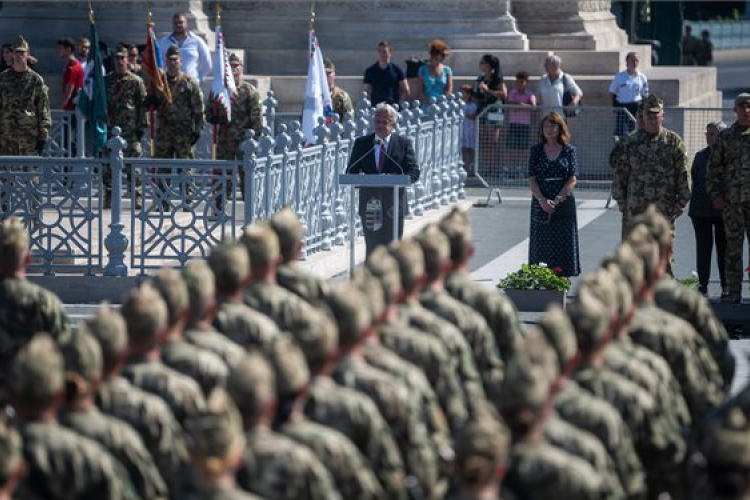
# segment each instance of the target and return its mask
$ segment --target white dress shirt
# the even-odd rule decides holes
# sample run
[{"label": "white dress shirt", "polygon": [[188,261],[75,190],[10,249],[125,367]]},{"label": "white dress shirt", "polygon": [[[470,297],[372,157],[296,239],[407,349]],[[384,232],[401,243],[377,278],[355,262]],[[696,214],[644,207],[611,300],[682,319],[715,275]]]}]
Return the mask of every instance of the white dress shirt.
[{"label": "white dress shirt", "polygon": [[202,38],[189,31],[187,38],[181,42],[176,39],[173,34],[167,35],[159,42],[162,58],[166,58],[167,49],[172,45],[177,45],[180,49],[182,63],[181,68],[183,72],[200,83],[212,72],[212,65],[209,48]]},{"label": "white dress shirt", "polygon": [[550,81],[549,77],[546,73],[540,78],[539,87],[539,91],[545,113],[553,111],[563,114],[563,96],[565,90],[564,80],[566,80],[569,86],[568,90],[572,96],[582,95],[582,92],[571,75],[567,75],[560,71],[558,78],[553,82]]},{"label": "white dress shirt", "polygon": [[622,104],[638,102],[643,98],[647,97],[649,93],[648,81],[646,76],[641,72],[637,70],[635,75],[630,75],[626,70],[617,73],[611,83],[609,88],[609,92],[616,96],[618,102]]}]

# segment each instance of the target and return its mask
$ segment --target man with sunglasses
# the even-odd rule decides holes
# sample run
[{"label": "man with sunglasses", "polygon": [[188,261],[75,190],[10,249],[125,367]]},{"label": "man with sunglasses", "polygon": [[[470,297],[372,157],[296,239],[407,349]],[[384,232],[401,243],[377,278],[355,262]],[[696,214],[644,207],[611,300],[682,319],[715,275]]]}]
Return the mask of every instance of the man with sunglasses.
[{"label": "man with sunglasses", "polygon": [[740,303],[742,298],[743,252],[745,234],[750,240],[750,93],[740,93],[735,99],[734,108],[737,118],[734,124],[721,132],[711,153],[706,181],[706,188],[715,208],[722,210],[722,214],[727,242],[724,261],[726,285],[726,294],[721,297],[723,302]]}]

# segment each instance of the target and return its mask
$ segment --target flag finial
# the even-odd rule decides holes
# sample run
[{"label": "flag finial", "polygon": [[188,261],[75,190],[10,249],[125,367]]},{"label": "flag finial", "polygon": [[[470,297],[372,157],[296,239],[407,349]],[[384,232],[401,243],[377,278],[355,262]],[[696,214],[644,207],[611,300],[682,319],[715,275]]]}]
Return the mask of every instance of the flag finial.
[{"label": "flag finial", "polygon": [[92,25],[94,22],[94,12],[91,0],[88,0],[88,9],[89,7],[88,18],[89,21]]},{"label": "flag finial", "polygon": [[311,4],[310,23],[310,28],[311,32],[314,28],[315,14],[315,0],[312,0]]},{"label": "flag finial", "polygon": [[220,1],[217,0],[215,3],[215,7],[216,25],[220,25],[221,21],[221,6]]},{"label": "flag finial", "polygon": [[152,2],[149,0],[147,3],[147,9],[148,13],[147,24],[150,27],[154,25],[153,21],[152,6]]}]

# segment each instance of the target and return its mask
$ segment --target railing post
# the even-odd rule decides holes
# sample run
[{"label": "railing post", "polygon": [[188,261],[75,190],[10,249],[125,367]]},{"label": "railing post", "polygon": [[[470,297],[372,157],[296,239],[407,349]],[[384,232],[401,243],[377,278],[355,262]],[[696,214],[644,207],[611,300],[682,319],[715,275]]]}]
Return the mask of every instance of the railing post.
[{"label": "railing post", "polygon": [[330,250],[332,246],[330,235],[331,228],[333,224],[329,193],[327,193],[327,185],[328,171],[326,159],[327,152],[330,147],[328,140],[330,136],[330,129],[326,126],[324,118],[320,117],[318,120],[318,126],[312,131],[316,138],[316,145],[321,146],[320,169],[319,185],[321,204],[320,218],[321,238],[321,249],[326,250]]},{"label": "railing post", "polygon": [[112,199],[110,231],[105,240],[105,246],[108,252],[108,262],[104,272],[104,276],[127,276],[127,266],[125,262],[125,252],[128,247],[128,240],[123,233],[124,226],[121,222],[122,202],[122,192],[123,150],[127,144],[120,136],[122,130],[118,127],[113,127],[113,136],[107,144],[110,151],[109,161],[112,173]]},{"label": "railing post", "polygon": [[265,168],[263,174],[263,198],[262,202],[263,209],[262,218],[269,218],[272,214],[271,208],[272,200],[272,189],[273,187],[271,182],[272,176],[272,158],[274,153],[275,141],[273,137],[267,133],[270,131],[266,129],[266,132],[260,141],[260,156],[264,157],[265,161]]},{"label": "railing post", "polygon": [[[420,166],[422,173],[418,182],[408,187],[407,193],[411,207],[413,207],[413,216],[422,216],[424,213],[425,181],[426,166],[423,161]],[[419,158],[419,151],[423,152],[421,160],[424,160],[425,153],[427,152],[427,145],[423,144],[425,140],[422,131],[425,115],[418,100],[416,100],[412,103],[414,126],[414,132],[415,138],[414,145],[416,152]]]},{"label": "railing post", "polygon": [[461,137],[461,133],[463,129],[464,113],[464,104],[459,95],[454,95],[453,122],[453,129],[454,139],[452,145],[453,150],[452,155],[456,160],[454,163],[454,169],[457,179],[457,184],[455,188],[456,195],[458,200],[466,200],[465,183],[468,175],[466,170],[467,166],[463,164]]},{"label": "railing post", "polygon": [[270,129],[272,137],[275,134],[275,124],[276,110],[278,102],[273,91],[269,91],[267,94],[267,98],[263,101],[265,108],[265,116],[266,126]]},{"label": "railing post", "polygon": [[243,221],[244,227],[248,226],[252,223],[253,219],[255,199],[255,179],[256,151],[258,147],[258,142],[253,139],[254,135],[251,129],[246,132],[245,140],[240,145],[243,155],[243,160],[240,167],[244,172],[244,185],[243,187],[244,193],[243,197],[244,207]]}]

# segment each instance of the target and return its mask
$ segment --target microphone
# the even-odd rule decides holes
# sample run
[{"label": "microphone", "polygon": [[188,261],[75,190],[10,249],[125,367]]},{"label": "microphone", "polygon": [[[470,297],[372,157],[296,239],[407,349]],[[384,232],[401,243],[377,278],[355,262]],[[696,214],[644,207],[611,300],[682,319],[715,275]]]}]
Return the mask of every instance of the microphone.
[{"label": "microphone", "polygon": [[[376,148],[380,147],[380,143],[382,143],[382,139],[375,135],[374,144],[372,148],[366,153],[359,158],[348,166],[345,171],[346,174],[349,174],[353,168],[361,162],[371,154],[373,155]],[[364,174],[364,171],[359,173]]]},{"label": "microphone", "polygon": [[[385,158],[389,161],[397,166],[400,171],[400,172],[403,176],[404,172],[404,171],[400,164],[393,159],[387,152],[387,148],[385,148],[381,150],[380,154],[385,154]],[[380,145],[384,144],[384,142],[382,138],[376,136],[375,141],[377,146],[380,147]],[[384,166],[385,168],[385,163]]]}]

